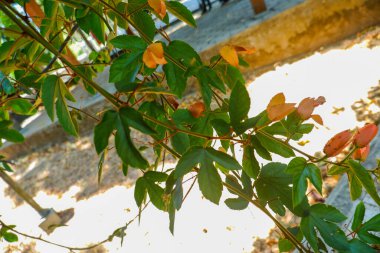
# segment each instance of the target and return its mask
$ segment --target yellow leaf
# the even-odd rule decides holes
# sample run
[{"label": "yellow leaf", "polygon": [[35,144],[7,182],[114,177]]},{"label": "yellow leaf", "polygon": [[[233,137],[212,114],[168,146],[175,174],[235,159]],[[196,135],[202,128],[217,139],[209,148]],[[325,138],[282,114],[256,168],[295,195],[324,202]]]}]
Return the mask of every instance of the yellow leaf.
[{"label": "yellow leaf", "polygon": [[166,64],[167,62],[164,57],[164,53],[163,48],[161,43],[156,42],[148,46],[143,55],[143,61],[146,66],[150,68],[156,68],[158,64]]},{"label": "yellow leaf", "polygon": [[271,121],[275,121],[283,119],[285,117],[295,110],[295,103],[285,103],[285,97],[283,93],[279,93],[272,97],[272,98],[267,106],[267,109],[268,117]]},{"label": "yellow leaf", "polygon": [[285,97],[283,93],[279,93],[277,94],[273,97],[271,99],[267,107],[268,108],[272,106],[278,105],[280,104],[284,104],[285,102]]},{"label": "yellow leaf", "polygon": [[148,3],[151,8],[162,18],[164,18],[166,14],[166,5],[164,1],[162,0],[148,0]]},{"label": "yellow leaf", "polygon": [[225,45],[227,46],[223,46],[220,50],[220,54],[224,60],[225,60],[231,65],[236,67],[239,65],[239,61],[237,53],[234,47],[233,46]]},{"label": "yellow leaf", "polygon": [[316,114],[315,115],[311,115],[311,118],[317,123],[321,125],[323,125],[323,120],[321,116]]},{"label": "yellow leaf", "polygon": [[272,121],[276,121],[281,120],[291,113],[295,110],[295,103],[285,103],[281,104],[278,104],[267,108],[268,118]]}]

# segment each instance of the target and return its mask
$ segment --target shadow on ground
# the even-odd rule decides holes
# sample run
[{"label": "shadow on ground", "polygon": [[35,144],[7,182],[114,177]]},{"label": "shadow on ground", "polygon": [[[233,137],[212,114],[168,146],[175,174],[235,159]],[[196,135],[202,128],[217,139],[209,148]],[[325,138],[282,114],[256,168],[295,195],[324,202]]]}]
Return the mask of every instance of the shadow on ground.
[{"label": "shadow on ground", "polygon": [[[69,190],[70,186],[77,186],[80,190],[73,196],[77,201],[89,198],[94,195],[101,193],[117,185],[123,185],[129,188],[140,174],[140,170],[130,169],[127,177],[124,176],[121,170],[121,163],[114,148],[109,151],[105,162],[103,166],[102,179],[100,184],[98,184],[98,167],[99,157],[96,153],[92,140],[92,136],[86,136],[73,141],[68,141],[31,154],[15,161],[14,171],[11,175],[23,189],[33,196],[35,196],[41,191],[49,195],[56,195],[59,197]],[[17,206],[22,204],[23,200],[11,189],[8,187],[5,192],[7,196],[11,197]],[[146,158],[154,156],[148,148],[143,154]],[[136,140],[144,140],[137,135]],[[145,144],[141,142],[140,145]]]}]

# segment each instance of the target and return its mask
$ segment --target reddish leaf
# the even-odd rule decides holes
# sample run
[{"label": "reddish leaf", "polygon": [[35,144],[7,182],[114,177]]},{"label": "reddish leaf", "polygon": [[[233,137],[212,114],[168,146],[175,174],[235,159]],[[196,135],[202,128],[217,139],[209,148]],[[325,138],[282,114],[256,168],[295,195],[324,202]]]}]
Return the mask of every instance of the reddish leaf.
[{"label": "reddish leaf", "polygon": [[305,120],[310,118],[315,108],[316,107],[325,103],[325,98],[322,96],[321,96],[316,99],[312,98],[309,97],[302,100],[299,105],[297,109],[298,114],[300,115],[301,119]]},{"label": "reddish leaf", "polygon": [[191,105],[190,105],[188,109],[194,118],[198,118],[202,116],[203,116],[203,114],[205,110],[205,106],[203,102],[197,102],[195,103]]},{"label": "reddish leaf", "polygon": [[354,144],[358,147],[364,147],[369,144],[376,135],[378,131],[378,127],[375,124],[371,123],[372,124],[368,124],[361,128],[357,131],[354,137]]},{"label": "reddish leaf", "polygon": [[352,140],[352,134],[350,130],[348,129],[337,134],[328,141],[325,146],[323,150],[324,152],[328,157],[332,157],[337,155],[342,152],[342,150],[350,144]]},{"label": "reddish leaf", "polygon": [[369,144],[365,146],[365,147],[357,149],[354,153],[353,152],[352,158],[356,160],[365,161],[368,156],[368,155],[370,151],[370,146]]}]

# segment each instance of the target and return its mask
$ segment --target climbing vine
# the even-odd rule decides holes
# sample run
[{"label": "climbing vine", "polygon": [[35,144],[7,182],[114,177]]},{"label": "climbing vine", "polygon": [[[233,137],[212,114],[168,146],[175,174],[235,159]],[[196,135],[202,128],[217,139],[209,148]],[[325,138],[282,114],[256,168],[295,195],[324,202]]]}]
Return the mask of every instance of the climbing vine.
[{"label": "climbing vine", "polygon": [[[328,176],[348,174],[352,201],[358,199],[364,189],[379,206],[380,200],[373,178],[378,175],[379,169],[367,170],[362,164],[369,152],[371,141],[377,133],[377,125],[370,124],[358,129],[348,129],[331,138],[323,149],[324,157],[315,157],[295,147],[294,143],[313,130],[317,124],[323,125],[322,117],[313,112],[326,101],[323,97],[305,98],[299,103],[287,102],[283,93],[276,94],[269,102],[265,110],[253,117],[248,116],[251,102],[239,67],[245,67],[244,55],[255,53],[253,48],[231,45],[220,48],[220,53],[205,62],[192,47],[183,41],[171,40],[164,30],[156,27],[157,21],[169,26],[169,13],[195,28],[196,23],[190,11],[178,1],[150,0],[95,0],[43,0],[39,2],[32,0],[0,1],[0,93],[0,139],[12,142],[24,142],[24,136],[12,126],[11,115],[34,115],[42,105],[52,121],[57,120],[69,135],[78,136],[81,117],[88,116],[99,121],[94,128],[94,147],[99,156],[99,180],[101,180],[102,165],[109,149],[116,148],[125,176],[130,169],[140,169],[143,175],[136,182],[134,195],[137,207],[142,211],[148,202],[169,215],[169,230],[174,234],[176,212],[180,211],[187,195],[182,185],[190,179],[196,181],[203,196],[219,206],[224,187],[235,196],[224,201],[225,205],[234,210],[242,210],[253,204],[268,216],[281,231],[280,250],[287,251],[297,248],[299,252],[319,252],[331,248],[341,252],[375,252],[372,246],[380,243],[380,238],[372,233],[380,231],[380,214],[364,221],[365,206],[361,203],[356,208],[354,220],[349,231],[343,231],[339,225],[347,218],[335,207],[321,203],[311,205],[306,192],[309,184],[322,195],[322,180],[320,165],[328,165]],[[78,85],[91,95],[99,94],[110,103],[105,109],[92,116],[76,107],[72,103],[81,99],[73,96],[72,91]],[[138,147],[131,136],[133,130],[150,137],[155,161],[150,163],[144,154],[144,147]],[[188,87],[196,85],[203,99],[185,108],[178,107],[178,100],[184,96]],[[0,238],[9,242],[18,241],[17,234],[27,236],[1,220]],[[84,41],[90,53],[84,62],[78,62],[72,52],[76,42],[75,37]],[[302,221],[295,227],[286,227],[272,213],[282,216],[289,210]],[[109,66],[111,88],[94,81],[97,74],[103,71]],[[162,171],[157,168],[167,154],[178,160],[176,167]],[[125,237],[126,224],[104,241]],[[0,167],[8,173],[12,173],[12,167],[5,157],[0,157]],[[239,162],[235,156],[235,147],[243,147],[243,158]],[[289,159],[288,164],[276,162],[276,155]],[[71,251],[83,248],[65,247]]]}]

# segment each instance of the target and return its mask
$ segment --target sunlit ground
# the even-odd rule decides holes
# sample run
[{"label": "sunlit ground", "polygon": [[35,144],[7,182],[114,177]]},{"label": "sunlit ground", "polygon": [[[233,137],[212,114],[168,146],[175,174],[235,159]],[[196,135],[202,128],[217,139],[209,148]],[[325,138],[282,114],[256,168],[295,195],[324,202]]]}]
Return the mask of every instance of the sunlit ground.
[{"label": "sunlit ground", "polygon": [[[322,149],[325,142],[336,132],[363,124],[356,122],[355,116],[350,107],[356,100],[366,97],[369,87],[377,85],[380,78],[380,46],[368,49],[365,41],[346,50],[334,49],[322,54],[317,53],[305,59],[278,68],[261,76],[248,86],[252,102],[251,114],[254,115],[264,109],[272,96],[279,92],[284,92],[288,101],[298,102],[305,97],[325,96],[327,102],[315,111],[323,117],[325,124],[306,138],[311,142],[302,148],[311,154]],[[168,229],[168,217],[165,213],[149,208],[143,213],[140,226],[137,221],[129,227],[122,247],[119,238],[103,245],[110,252],[163,252],[167,253],[182,252],[226,252],[251,252],[254,236],[265,237],[273,223],[254,207],[239,212],[230,210],[221,202],[220,207],[202,199],[196,185],[176,217],[175,236],[171,235]],[[15,224],[19,230],[33,235],[43,235],[46,239],[66,245],[82,246],[105,239],[118,227],[124,224],[135,216],[138,211],[133,198],[133,188],[128,189],[121,186],[114,187],[104,193],[77,202],[73,196],[80,190],[75,184],[59,197],[39,192],[35,198],[39,202],[59,210],[75,207],[75,216],[66,227],[58,228],[51,236],[45,236],[38,226],[40,218],[30,207],[24,204],[15,208],[12,200],[4,195],[5,184],[0,181],[0,210],[3,220],[10,224]],[[66,253],[69,251],[37,241],[35,251],[43,253]],[[333,106],[346,108],[339,115],[331,114]],[[27,245],[30,240],[20,237],[20,241]],[[7,244],[0,242],[0,248],[5,248]],[[108,252],[99,250],[94,252]]]}]

